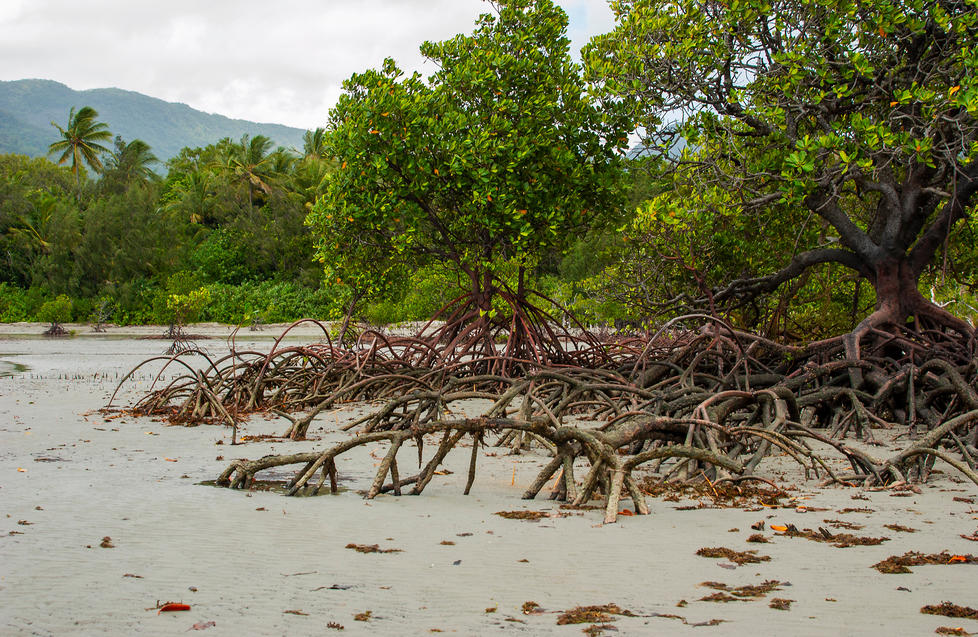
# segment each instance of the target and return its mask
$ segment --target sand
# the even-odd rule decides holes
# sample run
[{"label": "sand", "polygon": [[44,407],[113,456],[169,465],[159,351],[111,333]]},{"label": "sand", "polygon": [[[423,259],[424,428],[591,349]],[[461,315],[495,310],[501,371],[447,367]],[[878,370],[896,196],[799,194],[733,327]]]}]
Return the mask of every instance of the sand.
[{"label": "sand", "polygon": [[[697,502],[650,499],[652,516],[621,516],[617,524],[601,525],[601,511],[563,511],[551,500],[522,501],[519,496],[547,458],[538,450],[515,457],[497,449],[482,459],[472,496],[461,496],[468,453],[456,450],[444,463],[451,474],[437,477],[420,497],[381,496],[368,503],[356,492],[368,488],[377,461],[367,448],[340,461],[341,494],[292,499],[273,492],[239,492],[199,484],[217,477],[230,459],[321,448],[348,435],[334,429],[357,412],[353,405],[320,416],[310,431],[319,441],[230,443],[230,431],[221,426],[169,427],[154,419],[100,414],[119,378],[141,360],[163,352],[166,342],[137,338],[162,328],[112,329],[103,336],[76,325],[74,339],[40,339],[43,325],[0,325],[0,635],[170,635],[202,630],[211,635],[431,634],[437,632],[470,635],[502,633],[578,635],[589,625],[557,625],[559,612],[578,606],[614,603],[637,616],[616,618],[614,634],[820,635],[931,634],[941,625],[978,632],[978,621],[921,615],[920,607],[945,601],[978,607],[978,568],[972,565],[916,566],[911,574],[884,575],[869,567],[882,559],[908,551],[978,553],[978,544],[959,537],[978,529],[977,490],[947,472],[920,488],[921,493],[820,487],[788,473],[796,503],[826,510],[687,508]],[[881,545],[841,548],[764,531],[770,544],[747,544],[754,523],[823,527],[827,518],[865,525],[854,534],[892,538]],[[716,591],[699,585],[708,580],[736,586],[782,581],[780,589],[754,601],[719,603],[698,600]],[[756,550],[771,561],[740,566],[695,555],[700,547]],[[125,384],[117,402],[124,406],[149,387],[157,366]],[[227,327],[210,325],[191,330],[216,337],[200,343],[214,355],[226,350]],[[274,434],[287,428],[282,420],[254,417],[241,435]],[[278,331],[268,327],[263,333],[239,333],[239,347],[269,348]],[[524,509],[551,513],[540,521],[507,520],[494,513]],[[349,544],[375,544],[401,552],[364,554],[345,548]],[[187,603],[191,611],[157,614],[156,605],[168,601]],[[771,598],[794,599],[789,611],[769,608]],[[913,527],[917,533],[896,532],[882,527],[889,522]],[[537,602],[544,612],[530,615],[521,610],[527,601]],[[311,330],[296,335],[292,343],[315,338]],[[847,508],[871,508],[873,513],[840,512]],[[370,611],[367,622],[354,616]]]}]

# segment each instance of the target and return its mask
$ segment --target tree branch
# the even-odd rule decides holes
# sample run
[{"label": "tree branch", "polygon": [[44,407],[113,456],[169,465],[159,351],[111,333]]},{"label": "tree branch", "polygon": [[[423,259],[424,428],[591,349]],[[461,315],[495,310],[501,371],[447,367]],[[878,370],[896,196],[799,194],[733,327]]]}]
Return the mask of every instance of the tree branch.
[{"label": "tree branch", "polygon": [[800,253],[794,256],[789,264],[779,271],[762,277],[735,280],[722,289],[714,291],[714,300],[718,302],[737,297],[747,300],[775,290],[784,283],[801,275],[804,271],[813,266],[825,263],[839,263],[853,269],[866,277],[867,273],[864,263],[858,255],[848,250],[833,248],[820,248]]}]

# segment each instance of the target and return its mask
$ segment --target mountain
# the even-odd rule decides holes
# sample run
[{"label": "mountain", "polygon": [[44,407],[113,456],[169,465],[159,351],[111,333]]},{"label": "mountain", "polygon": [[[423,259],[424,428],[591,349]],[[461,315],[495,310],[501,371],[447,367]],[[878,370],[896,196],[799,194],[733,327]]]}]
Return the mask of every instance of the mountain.
[{"label": "mountain", "polygon": [[227,137],[237,140],[243,135],[265,135],[282,147],[302,149],[304,130],[283,125],[251,122],[198,111],[184,104],[168,102],[135,92],[112,88],[76,91],[63,84],[51,80],[29,79],[14,81],[0,81],[0,153],[18,153],[33,156],[46,156],[49,145],[58,139],[58,131],[51,125],[53,121],[65,127],[71,107],[92,106],[99,114],[98,121],[106,123],[113,135],[120,135],[127,141],[141,139],[150,145],[155,155],[164,161],[174,156],[184,147],[202,147]]}]

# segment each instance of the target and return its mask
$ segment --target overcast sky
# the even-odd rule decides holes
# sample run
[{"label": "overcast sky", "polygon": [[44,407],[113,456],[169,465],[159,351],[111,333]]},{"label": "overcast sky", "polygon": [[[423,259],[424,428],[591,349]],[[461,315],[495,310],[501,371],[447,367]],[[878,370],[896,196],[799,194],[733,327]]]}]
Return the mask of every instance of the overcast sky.
[{"label": "overcast sky", "polygon": [[[78,90],[107,87],[132,90],[206,111],[254,121],[278,123],[309,129],[325,124],[328,111],[340,93],[342,81],[355,72],[378,66],[387,55],[394,58],[404,70],[432,74],[433,65],[424,63],[417,49],[424,40],[441,40],[472,31],[476,16],[491,9],[484,0],[131,0],[0,0],[0,81],[33,78],[53,79]],[[614,22],[606,0],[556,0],[569,13],[572,50],[576,53],[592,35],[610,30]]]}]

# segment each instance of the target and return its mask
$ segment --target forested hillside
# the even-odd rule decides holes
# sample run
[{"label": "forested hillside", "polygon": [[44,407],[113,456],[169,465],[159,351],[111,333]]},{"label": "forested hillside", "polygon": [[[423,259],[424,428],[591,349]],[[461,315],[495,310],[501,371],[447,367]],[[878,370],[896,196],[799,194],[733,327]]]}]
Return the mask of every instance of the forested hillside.
[{"label": "forested hillside", "polygon": [[99,112],[101,121],[107,123],[111,130],[125,139],[142,139],[152,147],[157,157],[164,161],[176,155],[184,147],[206,146],[226,137],[238,139],[245,134],[267,136],[276,145],[301,149],[303,130],[276,124],[255,123],[202,112],[183,104],[167,102],[135,92],[111,88],[76,91],[63,84],[51,80],[27,79],[0,83],[0,153],[20,153],[36,157],[46,155],[50,143],[56,141],[58,135],[51,122],[61,123],[72,106],[90,105]]}]

